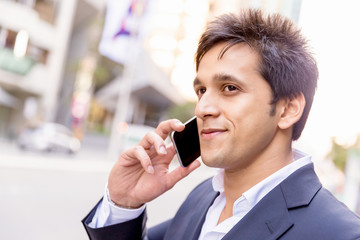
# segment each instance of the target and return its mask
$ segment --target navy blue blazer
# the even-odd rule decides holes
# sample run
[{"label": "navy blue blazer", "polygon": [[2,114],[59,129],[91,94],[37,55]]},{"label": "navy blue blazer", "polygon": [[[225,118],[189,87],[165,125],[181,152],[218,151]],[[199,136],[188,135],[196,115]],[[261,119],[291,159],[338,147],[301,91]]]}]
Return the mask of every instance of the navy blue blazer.
[{"label": "navy blue blazer", "polygon": [[[239,222],[224,236],[223,240],[237,239],[254,240],[270,240],[275,239],[290,240],[351,240],[360,239],[360,217],[351,211],[322,186],[314,171],[313,164],[309,164],[296,171],[271,191]],[[93,229],[88,226],[95,212],[96,207],[82,220],[90,239],[142,239],[146,237],[150,240],[166,239],[177,240],[183,240],[198,239],[207,211],[219,193],[212,189],[211,178],[196,187],[189,195],[176,214],[174,218],[147,230],[146,226],[146,211],[136,219],[123,223],[97,229]]]}]

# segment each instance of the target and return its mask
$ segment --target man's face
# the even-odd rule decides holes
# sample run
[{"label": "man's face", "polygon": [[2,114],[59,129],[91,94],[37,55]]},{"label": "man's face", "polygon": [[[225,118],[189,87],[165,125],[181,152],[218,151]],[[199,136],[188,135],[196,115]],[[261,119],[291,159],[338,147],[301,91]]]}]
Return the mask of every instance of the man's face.
[{"label": "man's face", "polygon": [[219,59],[219,54],[225,45],[223,42],[215,46],[204,55],[198,67],[197,76],[194,81],[194,88],[198,97],[198,101],[195,112],[197,117],[201,149],[201,154],[203,162],[208,166],[233,170],[245,168],[255,161],[259,161],[267,155],[271,154],[269,151],[273,139],[278,129],[277,124],[279,118],[277,113],[271,114],[273,107],[270,103],[272,99],[272,92],[270,86],[258,71],[259,58],[258,54],[247,45],[243,43],[238,44],[232,47]]}]

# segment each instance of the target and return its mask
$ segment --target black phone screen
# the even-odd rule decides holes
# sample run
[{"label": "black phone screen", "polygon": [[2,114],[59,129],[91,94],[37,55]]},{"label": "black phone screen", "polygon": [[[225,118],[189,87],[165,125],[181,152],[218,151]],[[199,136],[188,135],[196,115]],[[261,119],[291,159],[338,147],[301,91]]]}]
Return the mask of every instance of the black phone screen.
[{"label": "black phone screen", "polygon": [[173,132],[172,135],[172,140],[174,144],[181,165],[184,167],[188,166],[190,164],[200,156],[200,147],[198,131],[197,126],[196,117],[192,118],[192,119],[185,123],[185,129],[181,132]]}]

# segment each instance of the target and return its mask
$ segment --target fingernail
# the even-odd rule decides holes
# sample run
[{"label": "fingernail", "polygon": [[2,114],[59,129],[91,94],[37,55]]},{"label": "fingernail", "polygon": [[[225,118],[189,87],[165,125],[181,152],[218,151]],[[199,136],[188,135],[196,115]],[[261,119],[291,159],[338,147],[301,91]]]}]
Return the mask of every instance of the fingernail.
[{"label": "fingernail", "polygon": [[159,151],[161,152],[159,153],[166,154],[167,152],[164,146],[160,146]]},{"label": "fingernail", "polygon": [[178,120],[175,124],[178,126],[183,126],[183,123],[179,121]]},{"label": "fingernail", "polygon": [[150,164],[147,168],[147,172],[150,174],[153,174],[154,173],[154,169]]}]

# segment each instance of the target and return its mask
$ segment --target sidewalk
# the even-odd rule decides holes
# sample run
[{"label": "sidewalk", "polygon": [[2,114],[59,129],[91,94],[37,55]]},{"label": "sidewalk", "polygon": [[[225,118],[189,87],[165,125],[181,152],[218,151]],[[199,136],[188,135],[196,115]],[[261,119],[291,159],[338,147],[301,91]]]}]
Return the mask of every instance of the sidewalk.
[{"label": "sidewalk", "polygon": [[[0,139],[0,183],[0,195],[5,205],[0,209],[3,213],[0,222],[11,229],[0,234],[1,239],[11,236],[15,222],[8,219],[14,217],[21,218],[29,225],[23,233],[17,233],[20,238],[29,233],[28,239],[45,239],[56,231],[58,237],[52,239],[86,239],[85,233],[80,223],[81,219],[102,196],[108,175],[115,161],[107,160],[107,139],[103,136],[97,136],[91,135],[84,139],[82,148],[77,154],[71,155],[64,153],[43,153],[20,150],[14,142],[8,142]],[[174,216],[177,210],[190,191],[198,184],[215,173],[215,169],[209,169],[204,165],[175,185],[175,187],[147,205],[147,210],[149,215],[148,226],[153,226]],[[48,229],[37,236],[31,232],[35,229],[40,229],[37,224],[41,224],[44,219],[52,219],[47,225]],[[67,233],[61,231],[57,232],[56,226],[60,225],[68,229]],[[176,160],[170,164],[170,170],[180,165]],[[25,206],[31,205],[31,211]],[[28,214],[24,212],[31,212],[32,218]],[[56,201],[57,207],[53,208]],[[17,211],[12,211],[16,207]]]},{"label": "sidewalk", "polygon": [[43,152],[25,151],[18,148],[16,142],[12,142],[0,139],[0,166],[15,167],[38,169],[42,169],[72,171],[83,171],[108,172],[111,168],[114,162],[107,160],[107,153],[106,138],[103,138],[95,136],[90,136],[92,137],[86,138],[79,152],[75,154],[71,154],[59,152]]}]

